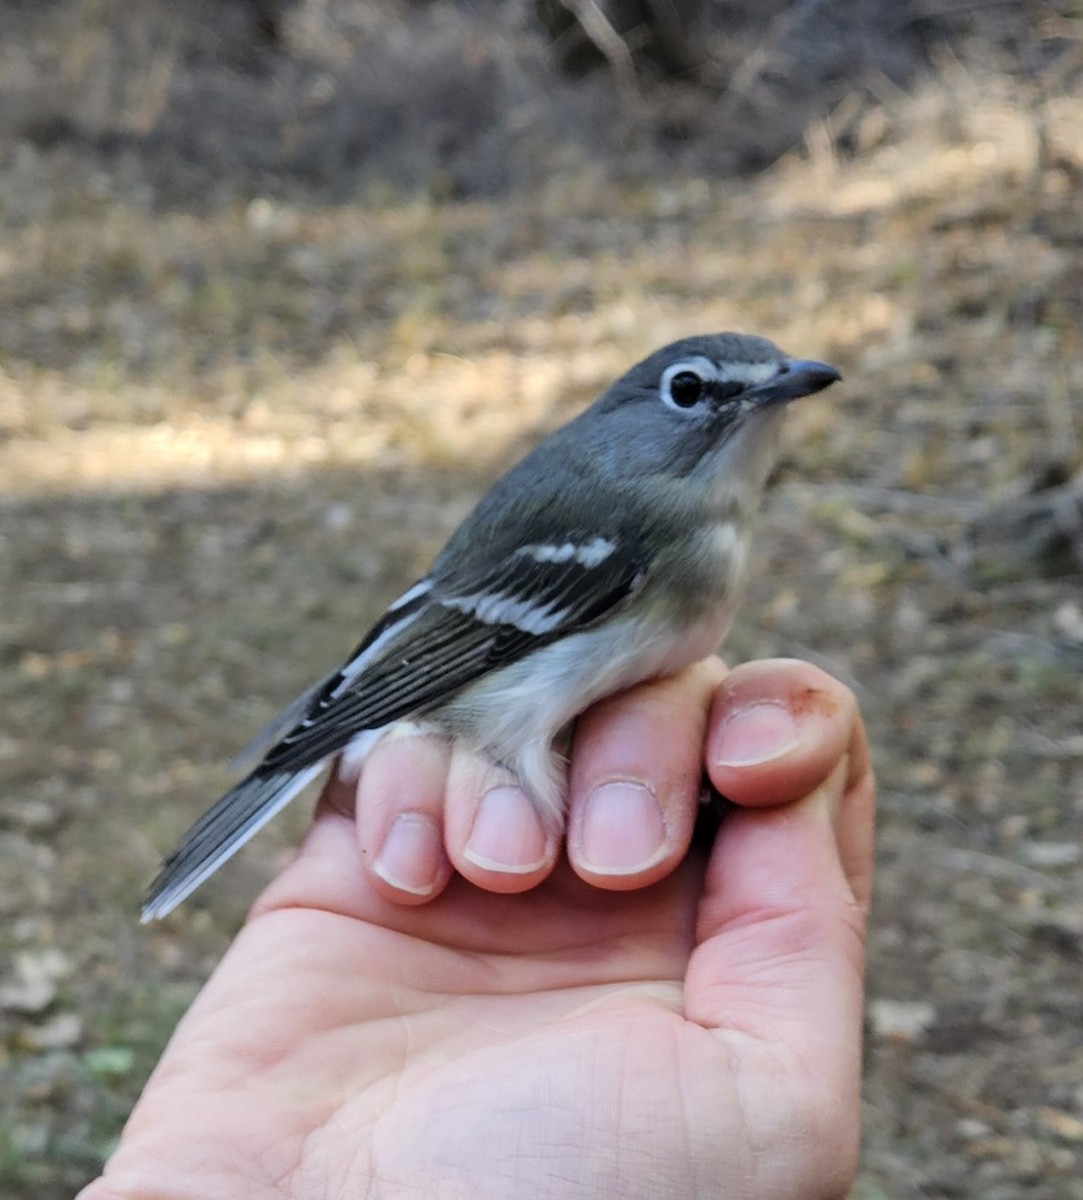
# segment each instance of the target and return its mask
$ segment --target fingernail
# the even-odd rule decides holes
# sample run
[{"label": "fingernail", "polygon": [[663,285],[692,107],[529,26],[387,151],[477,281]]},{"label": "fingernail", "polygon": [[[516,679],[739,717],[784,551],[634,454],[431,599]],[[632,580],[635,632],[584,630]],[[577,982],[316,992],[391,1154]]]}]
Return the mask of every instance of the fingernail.
[{"label": "fingernail", "polygon": [[800,741],[798,725],[789,710],[782,705],[772,701],[764,701],[733,712],[726,720],[714,740],[712,762],[720,766],[745,766],[770,761],[793,749]]},{"label": "fingernail", "polygon": [[668,848],[667,831],[661,810],[654,796],[645,785],[627,781],[614,781],[598,785],[588,797],[580,831],[578,858],[581,866],[600,875],[623,875],[645,870],[663,858]]},{"label": "fingernail", "polygon": [[549,847],[546,832],[533,805],[522,789],[511,785],[502,785],[487,792],[481,799],[463,857],[486,870],[524,874],[536,870],[547,861]]},{"label": "fingernail", "polygon": [[433,820],[421,813],[404,813],[395,818],[373,863],[373,869],[377,875],[394,888],[421,896],[431,894],[435,888],[443,861],[443,849],[441,832]]}]

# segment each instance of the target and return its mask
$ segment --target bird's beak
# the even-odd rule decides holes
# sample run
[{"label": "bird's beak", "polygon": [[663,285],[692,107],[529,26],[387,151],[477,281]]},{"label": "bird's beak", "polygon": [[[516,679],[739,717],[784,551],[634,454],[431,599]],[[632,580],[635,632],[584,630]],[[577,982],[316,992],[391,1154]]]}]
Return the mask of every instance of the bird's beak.
[{"label": "bird's beak", "polygon": [[835,368],[819,361],[790,359],[773,378],[755,389],[748,395],[756,401],[757,408],[788,402],[816,393],[841,380],[841,373]]}]

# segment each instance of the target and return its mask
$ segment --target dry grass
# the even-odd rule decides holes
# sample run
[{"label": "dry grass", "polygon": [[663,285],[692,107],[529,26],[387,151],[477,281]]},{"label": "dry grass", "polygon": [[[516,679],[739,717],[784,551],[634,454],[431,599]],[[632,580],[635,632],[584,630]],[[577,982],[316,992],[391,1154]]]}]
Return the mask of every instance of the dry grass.
[{"label": "dry grass", "polygon": [[[1083,242],[1080,238],[1083,112],[1078,94],[1046,99],[1041,122],[1015,84],[953,72],[890,113],[899,133],[842,162],[829,128],[753,183],[714,183],[695,177],[616,187],[588,172],[498,202],[325,204],[262,196],[201,211],[154,211],[114,182],[100,194],[64,156],[19,167],[20,208],[0,229],[0,675],[5,721],[0,737],[0,1190],[14,1197],[65,1197],[94,1171],[177,1015],[216,959],[261,881],[284,861],[306,816],[298,810],[163,928],[136,927],[137,899],[161,852],[223,784],[223,764],[263,719],[339,656],[397,589],[420,569],[489,478],[642,352],[685,332],[733,327],[767,333],[789,349],[839,363],[847,386],[793,411],[789,454],[764,522],[754,581],[728,653],[809,655],[857,687],[869,719],[883,784],[879,894],[872,941],[864,1199],[1082,1197],[1083,1053],[1078,964],[1083,953],[1083,758],[1079,746],[1083,571],[1056,576],[1043,561],[986,560],[980,572],[961,553],[972,516],[998,500],[1083,468]],[[35,181],[64,169],[83,181],[34,211]]]}]

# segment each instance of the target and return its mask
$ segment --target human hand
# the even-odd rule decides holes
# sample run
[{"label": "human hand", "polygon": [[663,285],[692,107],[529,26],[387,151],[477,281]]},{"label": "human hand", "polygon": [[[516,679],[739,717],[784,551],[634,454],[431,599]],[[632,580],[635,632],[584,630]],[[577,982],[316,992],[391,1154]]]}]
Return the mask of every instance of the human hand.
[{"label": "human hand", "polygon": [[[605,701],[580,720],[572,751],[568,856],[549,873],[553,849],[531,870],[492,869],[493,856],[465,854],[479,791],[446,776],[449,763],[415,740],[392,743],[361,789],[372,805],[355,824],[333,786],[296,861],[271,885],[168,1046],[102,1178],[85,1188],[81,1200],[378,1197],[382,1200],[713,1197],[808,1200],[845,1196],[856,1166],[864,916],[870,885],[873,786],[864,734],[851,693],[807,663],[750,663],[725,677],[715,661]],[[440,811],[415,808],[447,790],[446,827],[429,860],[432,887],[422,891],[394,870],[374,871],[385,833],[404,806],[439,825]],[[653,857],[632,861],[648,842],[585,807],[595,783],[639,781],[659,799],[663,838]],[[739,807],[726,814],[710,855],[687,851],[704,761],[715,786]],[[635,828],[649,830],[655,820],[646,803]]]}]

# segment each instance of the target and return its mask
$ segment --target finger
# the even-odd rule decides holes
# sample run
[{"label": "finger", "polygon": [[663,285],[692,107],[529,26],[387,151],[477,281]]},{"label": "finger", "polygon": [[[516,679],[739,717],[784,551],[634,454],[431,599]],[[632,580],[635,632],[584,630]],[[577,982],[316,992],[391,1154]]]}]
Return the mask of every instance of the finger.
[{"label": "finger", "polygon": [[363,866],[376,893],[401,904],[420,904],[431,900],[445,888],[453,870],[444,848],[443,808],[445,787],[452,753],[448,738],[409,730],[394,731],[379,741],[367,755],[357,786],[356,816],[358,845]]},{"label": "finger", "polygon": [[646,886],[669,874],[685,855],[690,841],[702,785],[704,739],[712,696],[726,672],[721,662],[714,658],[698,663],[674,677],[645,683],[597,704],[580,718],[574,737],[569,786],[568,856],[577,874],[592,885],[612,890],[628,890]]},{"label": "finger", "polygon": [[[783,1093],[796,1112],[803,1112],[811,1146],[819,1146],[827,1170],[849,1168],[857,1140],[851,1124],[830,1119],[833,1112],[858,1110],[865,908],[856,901],[845,869],[838,835],[839,815],[846,805],[851,763],[844,753],[829,776],[808,796],[786,806],[740,809],[726,815],[709,862],[697,923],[697,944],[689,963],[685,991],[687,1017],[713,1031],[747,1067],[740,1072],[749,1110],[769,1111]],[[871,804],[853,806],[871,828]]]},{"label": "finger", "polygon": [[445,794],[445,845],[455,869],[478,886],[494,892],[511,893],[529,890],[546,878],[554,866],[560,845],[561,828],[543,822],[537,809],[511,772],[490,762],[457,740],[453,747]]},{"label": "finger", "polygon": [[852,691],[817,667],[797,660],[769,660],[745,664],[731,672],[718,690],[711,712],[707,748],[707,770],[716,789],[739,806],[756,807],[785,803],[810,794],[828,779],[844,754],[848,760],[848,774],[844,784],[844,811],[839,815],[840,854],[849,882],[859,903],[867,903],[871,879],[873,786],[866,733]]},{"label": "finger", "polygon": [[745,664],[732,671],[718,690],[711,713],[707,763],[712,782],[726,797],[741,805],[754,806],[787,802],[808,794],[825,779],[849,744],[856,706],[851,692],[816,666],[795,660],[769,660]]}]

